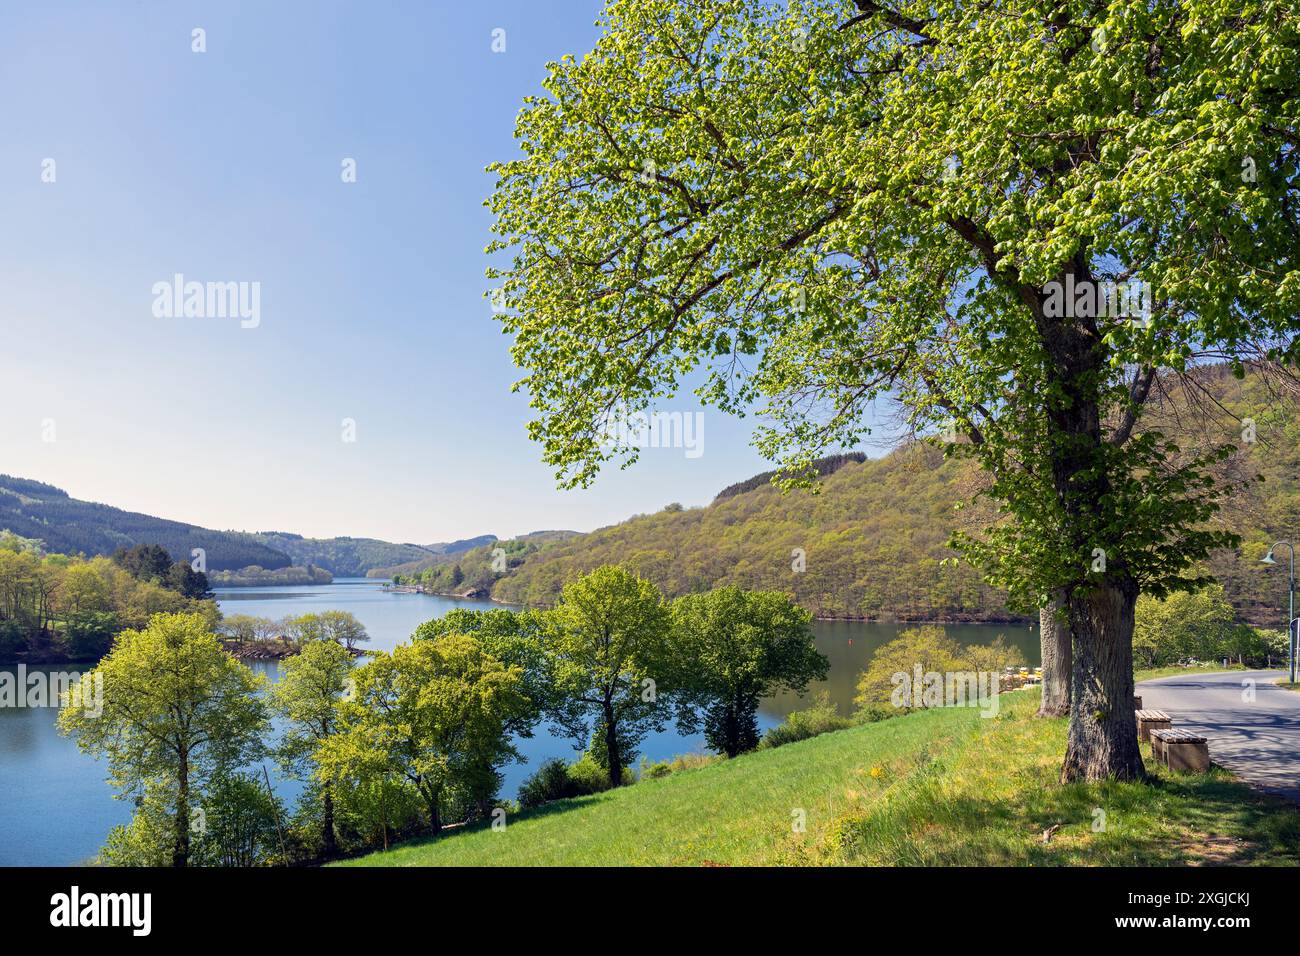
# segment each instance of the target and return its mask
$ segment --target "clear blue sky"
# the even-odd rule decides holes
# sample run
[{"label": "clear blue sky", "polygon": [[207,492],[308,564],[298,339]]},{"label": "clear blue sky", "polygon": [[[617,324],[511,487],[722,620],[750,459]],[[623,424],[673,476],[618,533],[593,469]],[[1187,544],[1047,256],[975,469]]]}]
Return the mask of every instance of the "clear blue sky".
[{"label": "clear blue sky", "polygon": [[[508,388],[519,375],[483,295],[489,217],[481,202],[492,188],[485,164],[514,154],[513,123],[523,96],[539,93],[545,62],[592,47],[598,2],[123,3],[5,4],[0,17],[0,333],[5,414],[0,419],[0,471],[55,483],[78,497],[212,527],[427,542],[490,532],[505,537],[542,528],[590,529],[674,502],[705,504],[721,487],[768,467],[749,446],[751,424],[706,411],[703,456],[652,448],[632,470],[607,472],[589,491],[561,491],[525,434],[526,401]],[[152,287],[177,273],[200,281],[260,281],[260,326],[242,330],[237,319],[154,317]],[[343,158],[356,158],[358,182],[341,182]],[[207,53],[191,52],[193,28],[205,29]],[[356,420],[356,443],[341,441],[342,419]],[[492,30],[506,30],[506,52],[492,53]],[[46,158],[55,160],[55,183],[40,181]],[[670,408],[697,408],[689,395]]]}]

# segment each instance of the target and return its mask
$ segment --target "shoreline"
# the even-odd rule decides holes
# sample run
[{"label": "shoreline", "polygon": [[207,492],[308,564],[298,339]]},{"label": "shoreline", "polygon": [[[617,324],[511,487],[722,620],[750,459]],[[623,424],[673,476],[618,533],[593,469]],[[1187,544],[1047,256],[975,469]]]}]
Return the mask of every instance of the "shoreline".
[{"label": "shoreline", "polygon": [[[1038,619],[1025,617],[945,619],[933,618],[915,618],[892,616],[887,618],[851,615],[839,616],[825,616],[813,614],[814,621],[832,622],[913,625],[929,624],[947,626],[978,625],[1035,627]],[[385,584],[382,589],[388,593],[416,594],[461,600],[482,600],[505,606],[544,609],[554,605],[532,605],[500,600],[490,595],[474,592],[459,593],[427,590],[419,586]]]},{"label": "shoreline", "polygon": [[[246,642],[222,640],[222,648],[238,661],[280,661],[300,654],[301,647],[280,637],[272,640]],[[359,648],[350,648],[349,652],[355,659],[363,656],[368,652]]]}]

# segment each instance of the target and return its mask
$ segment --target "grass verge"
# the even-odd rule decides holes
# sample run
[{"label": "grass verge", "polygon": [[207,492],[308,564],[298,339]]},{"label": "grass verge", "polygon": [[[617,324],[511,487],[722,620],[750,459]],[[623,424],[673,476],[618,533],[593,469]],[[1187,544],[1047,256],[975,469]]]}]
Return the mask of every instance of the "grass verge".
[{"label": "grass verge", "polygon": [[1034,718],[1040,694],[1031,690],[1003,695],[998,717],[983,720],[975,709],[936,709],[833,733],[593,796],[551,804],[511,818],[502,831],[473,827],[345,862],[341,865],[420,866],[491,865],[752,865],[775,864],[965,865],[1050,865],[1295,864],[1300,862],[1300,813],[1285,802],[1258,794],[1218,768],[1204,776],[1172,774],[1148,760],[1153,776],[1145,783],[1056,784],[1066,731],[1065,720]]}]

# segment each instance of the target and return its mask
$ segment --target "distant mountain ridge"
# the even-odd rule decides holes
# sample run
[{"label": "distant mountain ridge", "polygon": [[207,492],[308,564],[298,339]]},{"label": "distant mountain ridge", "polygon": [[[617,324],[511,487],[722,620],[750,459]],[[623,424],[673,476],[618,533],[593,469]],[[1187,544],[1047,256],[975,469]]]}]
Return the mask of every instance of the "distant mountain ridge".
[{"label": "distant mountain ridge", "polygon": [[189,559],[194,548],[203,548],[210,571],[236,571],[254,566],[273,571],[293,566],[322,568],[339,577],[363,577],[370,569],[458,553],[496,539],[491,535],[428,545],[388,542],[377,539],[344,537],[316,539],[288,532],[219,531],[73,498],[60,488],[30,479],[0,474],[0,530],[8,530],[24,538],[39,539],[47,551],[73,554],[108,555],[120,547],[160,543],[176,560]]},{"label": "distant mountain ridge", "polygon": [[[489,534],[467,539],[463,539],[441,545],[430,545],[429,550],[437,550],[436,554],[395,565],[372,568],[366,573],[369,578],[398,578],[416,576],[437,566],[453,564],[462,559],[462,556],[480,550],[490,551],[492,547],[502,541],[497,536]],[[579,534],[578,532],[558,530],[547,530],[534,532],[520,536],[512,541],[538,543],[565,539]]]},{"label": "distant mountain ridge", "polygon": [[285,568],[293,563],[289,556],[241,532],[218,531],[73,498],[60,488],[28,479],[0,474],[0,527],[23,537],[41,540],[46,551],[93,556],[110,554],[118,548],[144,544],[160,544],[177,560],[189,558],[194,548],[203,548],[209,569],[233,570],[253,565],[271,569]]},{"label": "distant mountain ridge", "polygon": [[291,558],[294,565],[322,567],[337,577],[363,577],[373,566],[399,561],[416,560],[435,552],[423,546],[407,543],[397,544],[370,538],[357,538],[345,536],[323,539],[305,537],[297,534],[282,532],[256,532],[248,534],[250,538]]}]

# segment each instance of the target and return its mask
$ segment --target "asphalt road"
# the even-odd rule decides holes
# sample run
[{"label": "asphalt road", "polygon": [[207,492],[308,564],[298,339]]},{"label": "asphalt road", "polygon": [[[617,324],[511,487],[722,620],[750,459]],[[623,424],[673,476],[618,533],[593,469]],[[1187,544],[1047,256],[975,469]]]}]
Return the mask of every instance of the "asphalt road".
[{"label": "asphalt road", "polygon": [[[1212,761],[1228,768],[1251,783],[1300,803],[1300,693],[1276,686],[1275,681],[1286,679],[1285,671],[1235,671],[1218,674],[1191,672],[1187,675],[1161,678],[1138,683],[1136,693],[1143,698],[1143,708],[1163,710],[1171,716],[1175,728],[1191,730],[1206,736]],[[1254,700],[1247,693],[1247,681],[1254,681]]]}]

